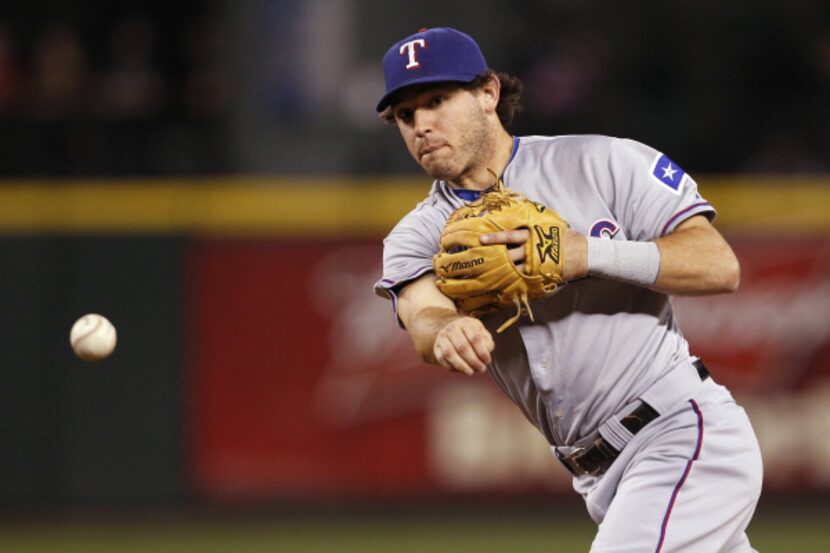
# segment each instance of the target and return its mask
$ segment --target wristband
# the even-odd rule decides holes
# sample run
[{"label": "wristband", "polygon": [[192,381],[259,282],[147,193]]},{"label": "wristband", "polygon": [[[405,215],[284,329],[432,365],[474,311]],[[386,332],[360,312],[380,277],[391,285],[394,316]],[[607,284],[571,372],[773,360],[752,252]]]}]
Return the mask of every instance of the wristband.
[{"label": "wristband", "polygon": [[658,246],[653,242],[645,242],[614,240],[604,238],[588,237],[588,275],[610,279],[645,287],[651,287],[656,281],[659,273],[660,263],[660,254]]}]

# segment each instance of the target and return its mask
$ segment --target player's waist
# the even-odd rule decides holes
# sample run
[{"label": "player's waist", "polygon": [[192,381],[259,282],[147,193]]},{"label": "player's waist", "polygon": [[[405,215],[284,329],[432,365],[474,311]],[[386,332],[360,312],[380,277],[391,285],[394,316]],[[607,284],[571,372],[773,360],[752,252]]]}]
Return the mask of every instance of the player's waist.
[{"label": "player's waist", "polygon": [[606,470],[632,438],[647,425],[661,415],[667,413],[675,406],[692,398],[709,376],[709,371],[699,359],[691,363],[693,370],[685,363],[677,367],[659,379],[635,401],[625,407],[600,425],[597,431],[569,446],[558,446],[552,448],[557,457],[570,472],[577,476],[588,474],[600,474]]}]

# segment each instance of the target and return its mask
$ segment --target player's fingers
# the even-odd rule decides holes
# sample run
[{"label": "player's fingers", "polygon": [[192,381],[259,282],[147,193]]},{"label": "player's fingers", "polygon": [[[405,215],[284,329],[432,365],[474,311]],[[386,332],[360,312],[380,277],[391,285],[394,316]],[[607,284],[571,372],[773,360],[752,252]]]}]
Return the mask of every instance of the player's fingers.
[{"label": "player's fingers", "polygon": [[530,235],[528,229],[514,229],[493,233],[485,234],[480,237],[481,244],[521,244],[527,241]]},{"label": "player's fingers", "polygon": [[489,362],[489,351],[486,356],[486,361],[480,357],[478,350],[467,335],[467,327],[462,326],[457,333],[453,333],[450,338],[454,352],[457,354],[461,362],[461,366],[468,368],[475,372],[483,372]]},{"label": "player's fingers", "polygon": [[436,350],[435,354],[436,358],[442,366],[452,371],[460,372],[469,376],[475,374],[476,371],[471,367],[466,362],[454,348],[455,347],[451,347],[440,348]]},{"label": "player's fingers", "polygon": [[494,344],[491,334],[482,326],[479,332],[472,329],[466,329],[465,334],[474,351],[477,358],[483,365],[479,372],[483,372],[492,360],[491,353],[494,349]]},{"label": "player's fingers", "polygon": [[476,319],[466,319],[461,327],[463,338],[457,345],[458,350],[472,368],[478,372],[484,372],[491,361],[491,353],[494,348],[494,344],[492,336],[480,321]]},{"label": "player's fingers", "polygon": [[520,272],[526,272],[526,266],[524,262],[526,258],[525,248],[521,247],[516,247],[508,249],[508,256]]},{"label": "player's fingers", "polygon": [[458,357],[457,361],[458,365],[464,369],[469,369],[473,373],[469,373],[465,370],[465,374],[470,374],[482,372],[486,369],[486,363],[480,359],[478,353],[473,345],[467,339],[465,335],[460,342],[454,345],[455,353]]},{"label": "player's fingers", "polygon": [[460,372],[469,375],[476,373],[463,358],[456,348],[453,338],[452,336],[460,333],[457,323],[451,323],[438,336],[433,347],[433,353],[438,364],[449,370]]},{"label": "player's fingers", "polygon": [[517,248],[512,248],[508,250],[508,255],[511,260],[516,264],[520,263],[524,261],[526,256],[525,248],[519,247],[515,247]]}]

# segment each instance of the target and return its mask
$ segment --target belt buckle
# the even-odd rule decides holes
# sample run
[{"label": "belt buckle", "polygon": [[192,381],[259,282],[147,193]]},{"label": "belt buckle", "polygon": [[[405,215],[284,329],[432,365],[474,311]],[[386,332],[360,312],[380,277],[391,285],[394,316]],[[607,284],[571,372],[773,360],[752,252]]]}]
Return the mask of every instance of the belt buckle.
[{"label": "belt buckle", "polygon": [[570,472],[576,476],[581,476],[590,473],[579,462],[579,460],[586,451],[584,447],[576,447],[567,455],[560,455],[557,450],[557,455],[560,461]]}]

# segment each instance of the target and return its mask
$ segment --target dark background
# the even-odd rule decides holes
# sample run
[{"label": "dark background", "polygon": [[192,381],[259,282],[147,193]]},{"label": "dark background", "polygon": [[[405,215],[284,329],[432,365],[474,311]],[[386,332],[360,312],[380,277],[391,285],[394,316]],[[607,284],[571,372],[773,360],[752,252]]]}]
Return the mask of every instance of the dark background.
[{"label": "dark background", "polygon": [[0,165],[6,176],[131,175],[252,173],[305,174],[386,174],[418,171],[390,131],[377,121],[372,110],[383,88],[379,62],[388,45],[424,26],[452,25],[476,37],[492,67],[518,75],[526,84],[525,111],[512,130],[519,134],[597,133],[634,138],[667,152],[691,173],[825,173],[830,153],[830,13],[826,3],[809,0],[744,2],[705,0],[694,2],[453,1],[387,2],[376,0],[266,0],[170,2],[80,0],[76,2],[4,2],[0,12]]}]

